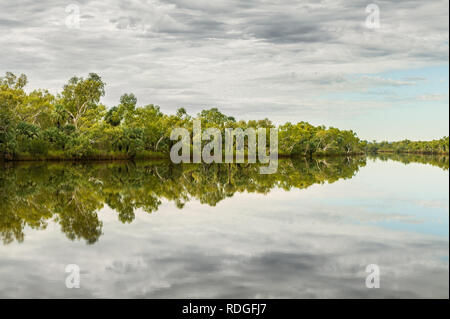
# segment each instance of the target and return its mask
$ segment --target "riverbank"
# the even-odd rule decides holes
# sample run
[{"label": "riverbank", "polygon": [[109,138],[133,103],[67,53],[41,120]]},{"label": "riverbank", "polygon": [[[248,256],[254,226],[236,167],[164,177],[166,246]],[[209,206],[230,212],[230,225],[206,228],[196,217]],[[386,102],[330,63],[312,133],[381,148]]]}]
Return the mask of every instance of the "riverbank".
[{"label": "riverbank", "polygon": [[0,159],[0,161],[10,162],[33,161],[66,161],[71,162],[78,161],[82,162],[85,161],[116,161],[139,160],[165,160],[169,158],[169,155],[161,152],[152,152],[148,151],[139,153],[135,155],[124,154],[118,153],[101,153],[84,156],[70,156],[61,152],[50,152],[45,155],[31,155],[27,153],[17,154],[13,157],[9,159]]},{"label": "riverbank", "polygon": [[[64,154],[55,152],[49,152],[49,154],[40,156],[33,156],[27,153],[19,154],[9,159],[4,159],[0,158],[0,162],[37,162],[41,161],[58,162],[68,162],[115,161],[149,160],[170,160],[170,155],[162,152],[153,152],[150,151],[139,153],[133,156],[128,154],[106,153],[80,157],[68,156]],[[329,154],[321,153],[309,155],[299,154],[293,155],[283,154],[279,154],[278,158],[282,159],[309,158],[313,159],[317,158],[354,157],[360,156],[385,155],[412,155],[435,156],[449,156],[449,153],[417,152],[406,152],[384,151],[379,151],[374,153],[372,152],[362,153],[364,152],[340,154],[332,153]],[[247,153],[244,157],[247,158]]]}]

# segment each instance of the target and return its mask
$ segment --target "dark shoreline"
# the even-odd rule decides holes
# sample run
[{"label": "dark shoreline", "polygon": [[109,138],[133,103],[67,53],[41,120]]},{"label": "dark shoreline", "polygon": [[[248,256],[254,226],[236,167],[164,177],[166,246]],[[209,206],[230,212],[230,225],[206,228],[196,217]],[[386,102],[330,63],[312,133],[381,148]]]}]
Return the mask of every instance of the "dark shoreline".
[{"label": "dark shoreline", "polygon": [[[102,162],[118,162],[141,161],[170,161],[170,156],[130,157],[117,157],[113,156],[111,157],[98,157],[76,158],[26,158],[28,157],[22,158],[6,159],[0,158],[0,162],[4,163],[27,162],[63,162],[72,163],[95,162],[101,163]],[[313,159],[328,158],[347,157],[370,156],[387,154],[391,155],[395,154],[402,155],[411,155],[434,156],[449,156],[449,153],[418,152],[405,152],[383,151],[379,151],[375,153],[360,153],[338,154],[319,154],[310,156],[304,155],[278,155],[278,158],[283,159]]]}]

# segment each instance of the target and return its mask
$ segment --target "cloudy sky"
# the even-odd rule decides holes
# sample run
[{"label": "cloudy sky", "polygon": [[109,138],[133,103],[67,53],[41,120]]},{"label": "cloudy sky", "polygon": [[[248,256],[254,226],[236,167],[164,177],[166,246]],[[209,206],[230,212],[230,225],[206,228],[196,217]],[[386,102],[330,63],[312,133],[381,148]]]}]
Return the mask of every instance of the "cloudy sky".
[{"label": "cloudy sky", "polygon": [[449,65],[449,3],[445,0],[376,1],[379,11],[379,27],[375,28],[374,20],[366,21],[370,13],[365,10],[372,1],[232,0],[114,0],[110,1],[2,0],[0,4],[0,72],[26,73],[29,78],[29,89],[46,88],[56,94],[68,79],[74,75],[85,76],[91,71],[100,74],[107,84],[107,93],[103,101],[108,106],[116,105],[122,93],[134,92],[140,104],[158,104],[164,112],[173,113],[179,107],[184,107],[193,115],[207,107],[219,107],[222,111],[239,119],[269,118],[278,123],[303,121],[354,130],[363,139],[431,139],[448,135],[449,127],[448,69]]}]

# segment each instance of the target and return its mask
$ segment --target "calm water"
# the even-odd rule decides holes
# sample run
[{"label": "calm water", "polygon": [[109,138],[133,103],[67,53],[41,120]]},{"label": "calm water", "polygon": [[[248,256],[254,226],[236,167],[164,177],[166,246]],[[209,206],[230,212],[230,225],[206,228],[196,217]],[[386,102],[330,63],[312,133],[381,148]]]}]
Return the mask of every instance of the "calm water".
[{"label": "calm water", "polygon": [[[449,183],[448,158],[411,156],[389,156],[374,158],[342,158],[311,161],[281,160],[277,175],[259,176],[257,167],[246,165],[193,165],[177,166],[159,162],[77,164],[65,163],[27,163],[3,166],[0,179],[0,297],[58,297],[237,298],[449,298]],[[65,267],[69,264],[77,264],[81,270],[81,288],[67,289]],[[380,267],[380,289],[366,289],[366,267],[371,263]]]}]

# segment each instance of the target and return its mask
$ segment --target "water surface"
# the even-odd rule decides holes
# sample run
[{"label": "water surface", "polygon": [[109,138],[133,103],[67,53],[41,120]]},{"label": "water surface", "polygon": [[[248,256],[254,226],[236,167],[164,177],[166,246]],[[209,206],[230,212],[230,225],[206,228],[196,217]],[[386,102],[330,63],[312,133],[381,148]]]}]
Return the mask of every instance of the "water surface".
[{"label": "water surface", "polygon": [[[4,164],[0,178],[0,297],[39,298],[72,297],[226,298],[449,298],[449,196],[448,158],[438,157],[386,155],[374,158],[357,157],[311,160],[281,160],[277,175],[260,175],[258,167],[253,165],[174,165],[165,162],[77,163],[36,163]],[[81,288],[67,289],[65,267],[69,264],[78,264],[81,270]],[[366,266],[374,263],[380,267],[380,289],[366,288]]]}]

